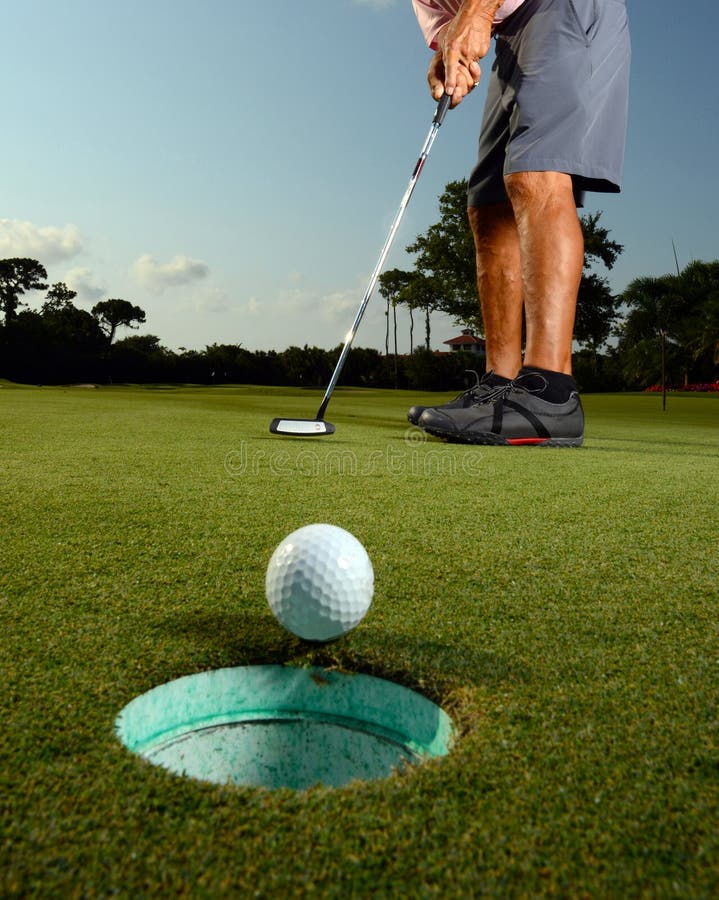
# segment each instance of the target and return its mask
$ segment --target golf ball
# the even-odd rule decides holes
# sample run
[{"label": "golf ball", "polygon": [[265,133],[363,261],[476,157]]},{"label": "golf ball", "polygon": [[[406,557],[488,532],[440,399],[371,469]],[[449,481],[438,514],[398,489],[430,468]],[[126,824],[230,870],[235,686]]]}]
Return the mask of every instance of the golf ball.
[{"label": "golf ball", "polygon": [[374,583],[373,568],[367,552],[359,540],[342,528],[328,524],[311,524],[292,532],[276,548],[269,562],[266,575],[266,595],[270,608],[280,624],[297,636],[311,641],[330,641],[352,630],[366,615],[372,600]]}]

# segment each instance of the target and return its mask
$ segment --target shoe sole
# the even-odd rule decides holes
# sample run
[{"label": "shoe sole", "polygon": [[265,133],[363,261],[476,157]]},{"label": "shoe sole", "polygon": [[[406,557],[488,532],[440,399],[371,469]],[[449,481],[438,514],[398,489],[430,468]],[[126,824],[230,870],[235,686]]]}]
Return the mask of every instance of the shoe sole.
[{"label": "shoe sole", "polygon": [[565,448],[576,448],[581,446],[583,442],[583,436],[564,438],[508,438],[492,433],[475,432],[464,435],[459,435],[453,432],[447,432],[437,428],[425,428],[424,430],[436,437],[443,439],[451,443],[466,443],[487,446],[527,446]]}]

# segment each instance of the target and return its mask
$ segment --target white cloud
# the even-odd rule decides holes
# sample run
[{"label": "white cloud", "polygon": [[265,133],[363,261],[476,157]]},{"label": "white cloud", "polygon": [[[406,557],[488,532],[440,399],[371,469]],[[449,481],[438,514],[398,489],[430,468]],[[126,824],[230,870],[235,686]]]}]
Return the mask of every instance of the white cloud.
[{"label": "white cloud", "polygon": [[209,273],[209,267],[205,262],[187,257],[183,255],[177,255],[167,263],[160,263],[148,253],[138,258],[133,267],[135,276],[142,286],[155,293],[162,293],[166,288],[182,286],[205,278]]},{"label": "white cloud", "polygon": [[315,295],[298,288],[282,288],[277,293],[273,299],[272,303],[281,315],[288,315],[298,314],[303,315],[309,312],[316,303],[317,299]]},{"label": "white cloud", "polygon": [[359,303],[357,292],[347,291],[336,291],[321,298],[320,303],[320,307],[323,319],[330,322],[346,321],[350,323],[354,314],[356,314]]},{"label": "white cloud", "polygon": [[90,269],[85,267],[77,267],[68,271],[63,280],[68,287],[76,292],[80,301],[90,304],[94,304],[96,302],[107,293],[106,286],[94,276]]},{"label": "white cloud", "polygon": [[80,253],[84,249],[78,227],[69,223],[62,227],[50,226],[38,226],[31,222],[9,219],[0,219],[0,258],[21,257],[37,259],[41,264],[46,265],[68,259]]},{"label": "white cloud", "polygon": [[212,288],[203,293],[203,295],[197,298],[194,304],[194,308],[197,312],[214,314],[223,313],[230,311],[230,307],[229,298],[227,292],[219,288]]},{"label": "white cloud", "polygon": [[[332,326],[346,322],[350,324],[356,312],[362,295],[360,289],[346,289],[322,294],[310,289],[295,287],[279,289],[268,305],[276,310],[281,318],[290,317],[299,323],[311,322],[328,324]],[[258,299],[253,297],[248,305],[247,312],[256,312],[259,307]]]}]

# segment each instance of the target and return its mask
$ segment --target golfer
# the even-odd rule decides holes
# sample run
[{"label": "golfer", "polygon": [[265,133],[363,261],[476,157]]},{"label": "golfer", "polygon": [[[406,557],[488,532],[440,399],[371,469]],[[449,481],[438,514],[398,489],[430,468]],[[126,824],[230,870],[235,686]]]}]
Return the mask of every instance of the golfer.
[{"label": "golfer", "polygon": [[[468,180],[468,212],[475,243],[478,289],[486,340],[486,372],[471,391],[440,407],[411,407],[407,418],[429,433],[451,440],[478,444],[580,446],[584,432],[584,415],[571,368],[572,339],[577,298],[584,258],[583,236],[577,212],[586,191],[618,192],[620,188],[627,118],[630,44],[625,0],[413,0],[414,10],[429,47],[435,51],[427,76],[434,99],[449,93],[456,108],[480,83],[480,64],[494,39],[496,50],[488,87],[476,165]],[[527,337],[522,358],[523,318]]]}]

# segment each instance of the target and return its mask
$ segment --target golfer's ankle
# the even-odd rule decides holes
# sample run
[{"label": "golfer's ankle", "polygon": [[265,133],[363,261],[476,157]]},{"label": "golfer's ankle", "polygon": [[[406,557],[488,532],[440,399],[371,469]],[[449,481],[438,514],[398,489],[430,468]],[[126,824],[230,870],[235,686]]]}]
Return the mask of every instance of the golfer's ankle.
[{"label": "golfer's ankle", "polygon": [[[519,375],[524,376],[536,375],[537,379],[531,379],[531,385],[530,390],[537,396],[544,400],[554,403],[565,403],[573,392],[577,390],[577,385],[572,375],[535,366],[526,365],[521,368]],[[525,379],[525,385],[529,386],[530,379]]]},{"label": "golfer's ankle", "polygon": [[488,355],[486,362],[486,371],[490,372],[499,377],[511,380],[516,377],[522,363],[521,357],[518,359],[494,355]]}]

